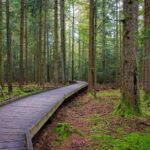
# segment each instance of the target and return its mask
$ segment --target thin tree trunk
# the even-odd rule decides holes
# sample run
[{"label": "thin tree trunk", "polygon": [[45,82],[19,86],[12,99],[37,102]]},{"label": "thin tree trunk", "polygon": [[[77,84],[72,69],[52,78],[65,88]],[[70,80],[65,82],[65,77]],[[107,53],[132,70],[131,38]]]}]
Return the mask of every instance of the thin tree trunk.
[{"label": "thin tree trunk", "polygon": [[47,0],[45,0],[44,3],[44,41],[43,50],[43,54],[42,67],[43,67],[42,80],[43,87],[44,89],[44,85],[46,80],[46,68],[47,70],[46,65],[46,59],[47,45],[47,39],[46,41],[47,37],[47,29],[46,31],[47,25]]},{"label": "thin tree trunk", "polygon": [[102,19],[103,17],[102,24],[102,63],[103,77],[103,82],[105,82],[105,78],[106,66],[106,22],[105,24],[106,20],[106,0],[103,0],[102,3]]},{"label": "thin tree trunk", "polygon": [[55,0],[54,3],[54,80],[57,87],[58,85],[58,0]]},{"label": "thin tree trunk", "polygon": [[75,61],[74,54],[74,38],[75,26],[74,28],[75,24],[75,13],[74,2],[73,5],[73,9],[72,7],[73,11],[73,15],[72,28],[72,81],[74,81],[74,59]]},{"label": "thin tree trunk", "polygon": [[50,82],[50,46],[49,43],[50,45],[49,40],[49,27],[47,23],[47,81]]},{"label": "thin tree trunk", "polygon": [[95,87],[95,2],[94,0],[90,0],[90,6],[89,21],[89,64],[88,75],[89,91],[92,91]]},{"label": "thin tree trunk", "polygon": [[[123,36],[122,29],[122,22],[120,21],[119,24],[119,48],[120,52],[119,50],[120,58],[119,59],[120,63],[119,66],[119,70],[120,78],[119,76],[120,84],[120,89],[121,91],[122,83],[122,44],[123,46],[122,41],[123,43],[122,36]],[[121,16],[122,14],[120,9],[119,16],[119,21],[120,19],[121,20]],[[119,8],[121,5],[120,3]]]},{"label": "thin tree trunk", "polygon": [[7,80],[8,86],[8,92],[12,92],[12,56],[11,41],[11,35],[10,24],[10,20],[9,16],[10,16],[9,0],[6,0],[6,19],[7,33],[7,63],[8,61],[7,66],[8,71],[7,69],[8,76],[7,74],[8,78]]},{"label": "thin tree trunk", "polygon": [[20,77],[19,87],[22,88],[23,88],[23,75],[24,77],[23,72],[23,58],[24,44],[24,15],[25,13],[24,8],[25,4],[24,0],[21,0],[20,3],[21,8],[20,11],[20,72],[19,79]]},{"label": "thin tree trunk", "polygon": [[26,72],[26,76],[25,74],[26,78],[26,84],[28,84],[28,28],[27,15],[27,6],[28,0],[26,0],[26,4],[25,7],[26,5],[25,10],[26,8],[25,15],[25,62],[26,66],[25,64]]},{"label": "thin tree trunk", "polygon": [[72,56],[72,52],[71,48],[72,50],[71,43],[72,45],[71,40],[71,30],[69,30],[69,67],[68,65],[69,69],[69,73],[68,71],[69,77],[70,82],[72,78],[72,58],[71,60]]},{"label": "thin tree trunk", "polygon": [[62,75],[63,83],[66,84],[66,43],[65,28],[65,0],[61,0],[60,3],[60,13],[61,17],[60,15],[61,23],[61,44],[62,58]]},{"label": "thin tree trunk", "polygon": [[38,60],[37,60],[39,65],[38,66],[38,75],[39,73],[38,78],[39,76],[38,82],[39,86],[42,86],[42,82],[43,78],[42,80],[43,69],[41,68],[43,68],[42,63],[42,57],[43,59],[42,55],[43,57],[42,48],[42,43],[43,45],[42,38],[42,26],[43,28],[42,23],[42,8],[43,10],[42,4],[43,6],[42,0],[41,3],[39,13],[39,47],[38,56]]},{"label": "thin tree trunk", "polygon": [[79,45],[78,44],[79,48],[78,47],[79,51],[78,64],[78,78],[80,81],[81,75],[81,44],[80,35],[80,31],[79,34],[79,43],[78,41]]},{"label": "thin tree trunk", "polygon": [[119,85],[119,65],[118,67],[119,61],[119,47],[117,46],[119,46],[118,42],[119,44],[118,39],[118,32],[119,34],[118,21],[119,18],[118,13],[118,0],[116,0],[116,11],[115,9],[116,13],[116,25],[115,23],[116,28],[115,43],[115,55],[116,67],[115,65],[116,69],[116,87],[120,86]]},{"label": "thin tree trunk", "polygon": [[0,84],[2,87],[3,88],[4,87],[3,74],[3,50],[2,46],[3,48],[2,43],[2,0],[0,0]]}]

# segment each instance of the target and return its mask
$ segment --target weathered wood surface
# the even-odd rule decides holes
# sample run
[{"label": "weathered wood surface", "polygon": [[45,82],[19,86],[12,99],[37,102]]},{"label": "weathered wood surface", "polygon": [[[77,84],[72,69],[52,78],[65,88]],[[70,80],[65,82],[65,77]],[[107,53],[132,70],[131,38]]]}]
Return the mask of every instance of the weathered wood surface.
[{"label": "weathered wood surface", "polygon": [[0,107],[0,150],[23,150],[32,149],[32,147],[30,141],[45,123],[57,109],[63,102],[65,99],[79,91],[87,86],[87,83],[83,82],[76,82],[78,83],[69,86],[49,91],[35,95],[21,99],[21,100],[13,102],[7,105]]}]

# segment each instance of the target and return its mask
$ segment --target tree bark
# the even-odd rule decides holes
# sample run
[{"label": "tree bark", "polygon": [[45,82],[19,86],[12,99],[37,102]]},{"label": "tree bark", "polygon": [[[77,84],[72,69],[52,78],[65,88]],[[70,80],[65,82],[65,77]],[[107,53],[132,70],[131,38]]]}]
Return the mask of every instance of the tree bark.
[{"label": "tree bark", "polygon": [[124,16],[126,17],[123,22],[123,34],[124,32],[123,39],[123,67],[122,72],[123,70],[122,76],[123,74],[122,81],[122,101],[117,110],[117,114],[118,113],[123,116],[127,116],[131,114],[138,115],[136,114],[140,114],[140,106],[139,87],[139,83],[137,75],[137,65],[136,61],[137,55],[137,42],[136,37],[137,33],[138,21],[138,1],[136,0],[129,0],[131,1],[124,0],[123,2]]},{"label": "tree bark", "polygon": [[103,82],[105,82],[105,78],[106,66],[106,22],[105,24],[106,20],[106,0],[103,0],[102,3],[102,19],[103,17],[102,24],[102,63],[103,77]]},{"label": "tree bark", "polygon": [[42,22],[42,18],[43,14],[42,16],[43,5],[42,7],[43,3],[42,0],[40,4],[42,5],[40,5],[39,16],[39,41],[38,56],[38,61],[37,59],[38,63],[38,75],[39,73],[38,78],[38,82],[39,86],[42,86],[43,82],[41,81],[43,81],[42,77],[43,73],[43,68],[42,63],[43,59],[41,58],[43,58],[42,47],[43,42],[42,41],[42,30],[43,32],[42,28],[43,26]]},{"label": "tree bark", "polygon": [[95,2],[94,0],[90,0],[90,6],[89,21],[89,62],[88,75],[89,91],[91,91],[95,89]]},{"label": "tree bark", "polygon": [[47,80],[49,83],[51,79],[50,78],[50,49],[49,36],[49,27],[47,23]]},{"label": "tree bark", "polygon": [[9,0],[6,0],[6,19],[7,33],[7,63],[8,61],[7,66],[8,71],[7,69],[7,71],[8,75],[7,73],[8,79],[7,78],[8,87],[8,92],[12,92],[12,56],[11,41],[11,36],[10,21],[10,17],[9,17],[10,15]]},{"label": "tree bark", "polygon": [[77,52],[79,52],[78,57],[78,78],[80,81],[81,77],[81,45],[80,32],[79,33],[79,40],[78,44],[79,48],[78,46],[79,51]]},{"label": "tree bark", "polygon": [[25,13],[25,63],[26,73],[25,77],[26,76],[25,80],[26,78],[26,84],[28,84],[28,28],[27,15],[27,6],[28,0],[26,0],[25,9],[26,10]]},{"label": "tree bark", "polygon": [[26,1],[22,0],[20,2],[21,9],[20,7],[20,72],[19,79],[20,77],[19,87],[22,88],[23,88],[23,75],[24,77],[23,72],[23,57],[24,51],[23,53],[24,49],[24,17],[25,11],[24,10],[25,6],[25,2]]},{"label": "tree bark", "polygon": [[150,2],[149,0],[145,0],[144,3],[144,25],[145,31],[144,46],[144,54],[145,52],[144,65],[145,65],[144,68],[145,71],[144,76],[144,89],[147,95],[148,94],[150,97]]},{"label": "tree bark", "polygon": [[58,85],[58,0],[54,0],[54,80],[57,87]]},{"label": "tree bark", "polygon": [[0,0],[0,84],[2,87],[3,88],[4,87],[3,74],[3,49],[2,46],[3,48],[2,44],[3,46],[2,41],[2,0]]},{"label": "tree bark", "polygon": [[116,81],[115,79],[116,83],[116,87],[120,86],[119,85],[119,81],[120,83],[119,78],[119,64],[118,66],[119,62],[119,37],[118,39],[119,31],[119,26],[118,21],[119,17],[118,10],[118,2],[119,4],[118,0],[116,0],[116,6],[115,10],[116,14],[115,13],[116,17],[116,21],[115,25],[116,27],[115,42],[115,60],[116,74]]},{"label": "tree bark", "polygon": [[75,26],[74,28],[75,24],[75,12],[74,8],[75,10],[74,6],[74,2],[73,4],[73,9],[72,7],[73,11],[73,15],[72,28],[72,81],[74,81],[74,59],[75,61],[74,52],[74,38]]},{"label": "tree bark", "polygon": [[60,15],[61,23],[61,44],[62,58],[62,76],[63,84],[66,84],[66,43],[65,28],[65,0],[61,0],[60,3],[60,13],[61,17]]}]

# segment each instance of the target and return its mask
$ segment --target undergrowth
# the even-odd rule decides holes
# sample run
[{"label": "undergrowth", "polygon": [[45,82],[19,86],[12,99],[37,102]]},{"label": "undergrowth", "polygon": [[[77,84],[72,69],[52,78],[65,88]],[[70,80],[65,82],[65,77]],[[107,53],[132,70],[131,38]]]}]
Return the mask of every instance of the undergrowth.
[{"label": "undergrowth", "polygon": [[[118,115],[114,115],[114,113],[107,116],[102,116],[99,114],[92,114],[89,120],[90,124],[91,124],[90,131],[90,135],[88,135],[90,141],[94,147],[95,148],[91,148],[91,150],[97,149],[97,148],[101,150],[150,150],[150,131],[149,129],[145,129],[145,131],[140,131],[136,129],[136,122],[131,120],[136,120],[134,116],[130,116],[131,112],[127,110],[127,115],[124,119],[129,121],[125,122],[127,123],[121,124],[119,122],[119,118],[123,118]],[[99,99],[104,102],[105,101],[107,103],[111,101],[114,103],[114,106],[117,106],[121,97],[119,90],[112,90],[106,91],[107,90],[97,93]],[[139,118],[143,120],[145,116],[149,116],[150,114],[149,108],[145,100],[145,94],[141,89],[141,107],[143,114],[143,115]],[[116,124],[112,124],[113,119]],[[125,130],[129,130],[128,132]]]},{"label": "undergrowth", "polygon": [[74,127],[67,123],[58,123],[55,129],[54,130],[55,132],[58,136],[58,140],[61,142],[65,141],[71,134],[77,134],[81,136],[84,136],[84,134],[78,129]]},{"label": "undergrowth", "polygon": [[150,135],[140,133],[136,132],[132,132],[134,133],[130,133],[123,135],[119,138],[109,135],[104,135],[104,134],[102,135],[98,134],[92,135],[91,139],[94,140],[95,144],[98,144],[100,149],[105,150],[149,150],[150,148]]},{"label": "undergrowth", "polygon": [[24,88],[22,89],[18,88],[20,87],[15,86],[13,87],[13,91],[14,92],[10,93],[8,91],[6,87],[3,91],[4,95],[4,97],[1,92],[0,94],[0,102],[2,102],[8,99],[18,96],[23,96],[37,92],[41,90],[38,86],[34,85],[27,85],[29,86],[24,86]]}]

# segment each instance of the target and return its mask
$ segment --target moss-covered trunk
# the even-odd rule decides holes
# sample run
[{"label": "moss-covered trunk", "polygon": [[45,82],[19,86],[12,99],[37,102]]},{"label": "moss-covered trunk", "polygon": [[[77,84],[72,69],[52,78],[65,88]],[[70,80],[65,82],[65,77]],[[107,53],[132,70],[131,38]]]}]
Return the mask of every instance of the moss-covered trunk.
[{"label": "moss-covered trunk", "polygon": [[122,82],[122,100],[117,110],[118,113],[124,116],[130,115],[131,114],[140,114],[140,104],[139,87],[139,83],[137,75],[137,62],[136,64],[137,43],[136,36],[137,38],[138,18],[138,1],[136,0],[128,0],[130,1],[124,0],[124,5],[123,7],[124,11],[124,15],[125,17],[123,23],[123,28],[124,32],[123,39],[123,57]]}]

